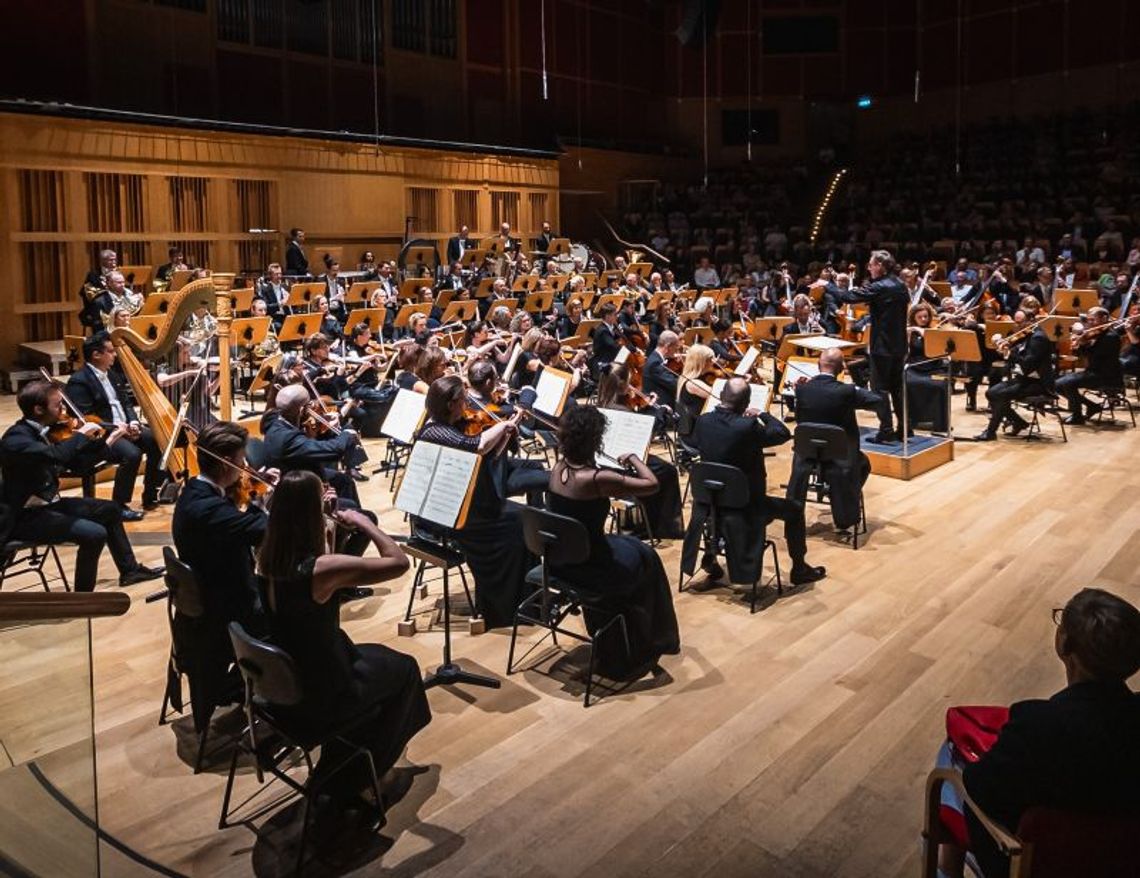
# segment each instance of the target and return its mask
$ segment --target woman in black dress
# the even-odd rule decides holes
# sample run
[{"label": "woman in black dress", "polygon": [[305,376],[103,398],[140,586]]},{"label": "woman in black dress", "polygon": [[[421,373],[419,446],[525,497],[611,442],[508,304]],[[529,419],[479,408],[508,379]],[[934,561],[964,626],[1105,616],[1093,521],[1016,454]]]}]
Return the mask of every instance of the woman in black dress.
[{"label": "woman in black dress", "polygon": [[[326,499],[320,478],[307,471],[293,471],[283,475],[272,496],[267,530],[258,555],[258,569],[263,578],[263,602],[272,641],[292,657],[301,682],[302,702],[276,711],[318,734],[323,728],[353,722],[342,737],[370,751],[378,778],[388,776],[411,738],[432,720],[417,661],[409,656],[378,644],[354,644],[339,624],[340,590],[397,579],[407,571],[410,563],[398,545],[359,510],[338,510],[333,514],[340,523],[368,535],[380,557],[356,557],[329,552],[323,509]],[[356,809],[370,779],[364,765],[335,771],[351,754],[351,748],[335,740],[323,746],[314,773],[317,778],[328,778],[321,791],[344,810]]]},{"label": "woman in black dress", "polygon": [[[657,455],[649,454],[645,462],[660,486],[657,491],[644,497],[643,502],[653,537],[660,539],[683,539],[684,529],[678,471],[675,465]],[[598,408],[630,412],[634,411],[657,418],[660,412],[655,393],[647,398],[630,391],[629,372],[625,365],[619,364],[611,367],[610,371],[603,376],[599,384]],[[630,405],[631,400],[642,404],[636,410]]]},{"label": "woman in black dress", "polygon": [[[635,455],[624,455],[620,463],[632,472],[600,469],[593,463],[600,448],[606,420],[593,406],[578,406],[564,413],[560,422],[559,439],[563,457],[551,472],[548,505],[552,512],[579,520],[588,531],[590,556],[579,564],[557,567],[556,575],[578,585],[580,589],[604,597],[608,605],[624,614],[629,639],[630,653],[614,630],[595,645],[599,671],[608,678],[621,680],[636,679],[653,669],[662,655],[680,652],[679,634],[668,579],[656,551],[635,537],[604,533],[611,498],[648,496],[659,488],[652,471]],[[600,621],[588,608],[584,612],[587,630],[595,631]]]},{"label": "woman in black dress", "polygon": [[908,409],[909,429],[913,430],[916,424],[928,423],[933,432],[947,432],[948,398],[950,383],[945,377],[945,361],[928,359],[924,352],[924,331],[931,327],[935,311],[929,303],[921,302],[911,307],[909,317],[909,334],[908,363],[913,364],[906,370],[906,386]]}]

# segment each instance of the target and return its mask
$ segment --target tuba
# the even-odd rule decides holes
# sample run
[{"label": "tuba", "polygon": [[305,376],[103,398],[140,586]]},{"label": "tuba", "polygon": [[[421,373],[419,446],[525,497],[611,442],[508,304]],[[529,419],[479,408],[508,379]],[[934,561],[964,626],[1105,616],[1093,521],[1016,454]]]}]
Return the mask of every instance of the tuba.
[{"label": "tuba", "polygon": [[[215,304],[215,286],[212,278],[202,278],[189,283],[174,295],[163,321],[154,328],[153,337],[148,338],[127,327],[113,328],[110,333],[120,364],[159,447],[169,447],[179,421],[179,413],[152,378],[144,362],[165,357],[176,344],[181,330],[193,313],[201,307],[213,308]],[[198,473],[197,455],[192,441],[184,448],[175,448],[169,456],[167,464],[168,470],[174,478],[184,473],[192,477]]]}]

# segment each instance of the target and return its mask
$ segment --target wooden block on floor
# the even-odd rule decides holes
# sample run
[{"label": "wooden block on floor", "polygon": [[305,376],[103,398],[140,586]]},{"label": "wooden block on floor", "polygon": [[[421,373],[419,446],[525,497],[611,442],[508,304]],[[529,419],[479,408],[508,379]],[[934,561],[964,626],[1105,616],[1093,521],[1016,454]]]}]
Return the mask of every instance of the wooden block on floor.
[{"label": "wooden block on floor", "polygon": [[398,622],[398,635],[402,637],[409,637],[413,636],[418,632],[415,618],[405,621],[402,620]]},{"label": "wooden block on floor", "polygon": [[484,634],[486,630],[485,620],[482,617],[469,619],[468,626],[470,635],[475,636]]}]

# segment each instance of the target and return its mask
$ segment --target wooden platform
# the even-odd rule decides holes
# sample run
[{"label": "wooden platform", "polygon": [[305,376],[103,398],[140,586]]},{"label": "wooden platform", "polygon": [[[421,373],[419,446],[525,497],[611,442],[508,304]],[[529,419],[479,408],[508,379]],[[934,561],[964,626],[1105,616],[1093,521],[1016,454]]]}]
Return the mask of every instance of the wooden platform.
[{"label": "wooden platform", "polygon": [[[725,589],[674,594],[683,652],[662,662],[666,674],[582,709],[582,684],[567,672],[580,655],[506,678],[500,691],[435,688],[429,694],[434,722],[413,741],[407,757],[421,768],[407,797],[391,811],[383,842],[344,866],[314,874],[468,876],[676,876],[842,878],[917,875],[923,781],[942,740],[946,707],[1048,695],[1064,685],[1063,669],[1053,654],[1050,612],[1080,587],[1096,584],[1140,603],[1135,466],[1140,430],[1074,428],[1069,443],[961,443],[953,460],[914,483],[872,476],[865,491],[870,533],[857,551],[833,538],[827,507],[809,507],[809,561],[828,566],[827,579],[777,600],[767,591],[758,614]],[[127,616],[95,622],[100,811],[104,829],[129,848],[185,876],[284,875],[276,834],[245,827],[216,830],[227,760],[221,755],[202,775],[193,776],[190,719],[157,726],[168,644],[164,605],[142,601],[153,585],[130,587],[134,602]],[[437,630],[402,639],[397,632],[412,581],[410,576],[343,610],[344,627],[357,642],[381,642],[415,656],[425,671],[439,663],[443,635]],[[509,636],[493,631],[452,641],[461,664],[503,677]],[[166,507],[130,529],[141,559],[157,563],[170,523]],[[362,485],[362,497],[392,533],[407,533],[381,478]],[[782,446],[769,462],[769,485],[786,482],[791,446]],[[118,853],[103,869],[110,876],[150,874]],[[956,396],[955,424],[960,431],[980,431],[984,416],[964,413]],[[662,562],[675,582],[680,544],[662,546]],[[104,557],[102,588],[113,588],[111,563]],[[249,773],[240,778],[239,794],[253,790]],[[788,569],[785,545],[776,531],[783,566]],[[11,399],[4,397],[0,409],[11,418]],[[379,443],[365,442],[375,462]]]},{"label": "wooden platform", "polygon": [[870,461],[872,474],[907,481],[954,460],[954,439],[947,437],[939,437],[922,434],[909,439],[905,449],[901,442],[887,445],[872,442],[868,439],[877,432],[875,428],[865,427],[862,431],[862,449]]}]

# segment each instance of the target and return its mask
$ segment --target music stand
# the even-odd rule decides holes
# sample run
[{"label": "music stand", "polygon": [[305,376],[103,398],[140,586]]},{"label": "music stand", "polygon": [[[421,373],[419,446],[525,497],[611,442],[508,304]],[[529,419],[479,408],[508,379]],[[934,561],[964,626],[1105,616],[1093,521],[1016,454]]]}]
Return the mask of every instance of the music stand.
[{"label": "music stand", "polygon": [[548,284],[552,292],[560,295],[567,287],[570,279],[569,275],[548,274],[547,279]]},{"label": "music stand", "polygon": [[129,319],[129,328],[144,338],[150,341],[155,341],[158,337],[158,327],[166,323],[166,314],[141,314]]},{"label": "music stand", "polygon": [[676,300],[683,301],[689,303],[694,302],[698,296],[699,291],[694,289],[688,289],[684,290],[678,290],[673,293]]},{"label": "music stand", "polygon": [[754,319],[750,327],[753,342],[763,349],[766,342],[772,347],[778,347],[782,332],[784,327],[794,322],[794,317],[779,316]]},{"label": "music stand", "polygon": [[165,314],[174,295],[173,293],[152,293],[145,297],[137,317]]},{"label": "music stand", "polygon": [[454,299],[458,292],[456,289],[444,289],[438,291],[435,296],[434,303],[438,308],[443,309],[447,307]]},{"label": "music stand", "polygon": [[124,266],[119,266],[116,270],[123,275],[127,286],[138,291],[145,291],[145,287],[148,285],[152,275],[153,267],[148,265],[128,265]]},{"label": "music stand", "polygon": [[631,273],[636,273],[641,280],[647,280],[653,269],[652,263],[640,261],[627,265],[626,274]]},{"label": "music stand", "polygon": [[319,330],[321,323],[321,316],[316,314],[295,314],[286,316],[277,335],[280,345],[295,342],[303,342],[305,338]]},{"label": "music stand", "polygon": [[378,335],[384,324],[386,314],[386,310],[382,308],[356,308],[349,313],[343,329],[346,336],[352,331],[352,327],[362,322],[367,324],[373,335]]},{"label": "music stand", "polygon": [[[929,359],[945,359],[947,368],[946,381],[952,383],[952,362],[978,362],[983,359],[976,332],[971,330],[955,329],[940,329],[930,328],[923,333],[923,355]],[[953,388],[951,383],[947,390],[947,433],[952,439],[951,402]],[[904,412],[904,425],[909,423]],[[906,452],[904,436],[904,456]]]},{"label": "music stand", "polygon": [[567,309],[574,301],[581,301],[583,312],[589,311],[597,295],[595,292],[575,292],[570,295],[566,301],[565,306]]},{"label": "music stand", "polygon": [[358,281],[351,284],[345,294],[344,301],[346,305],[352,304],[357,302],[366,306],[370,305],[372,295],[380,286],[380,281]]},{"label": "music stand", "polygon": [[598,296],[595,303],[595,308],[599,310],[606,304],[614,304],[618,309],[622,306],[626,300],[626,296],[621,293],[606,293]]},{"label": "music stand", "polygon": [[429,278],[406,278],[401,283],[397,293],[397,299],[401,301],[418,300],[421,289],[433,287]]},{"label": "music stand", "polygon": [[172,272],[170,278],[169,292],[176,292],[182,289],[193,277],[196,272],[192,269],[180,269]]},{"label": "music stand", "polygon": [[432,307],[432,303],[419,303],[415,304],[405,304],[401,307],[394,320],[394,327],[402,329],[407,328],[412,316],[416,314],[430,315]]},{"label": "music stand", "polygon": [[1053,309],[1054,313],[1062,315],[1079,315],[1083,311],[1100,304],[1100,298],[1097,290],[1087,289],[1064,289],[1055,291],[1053,295],[1054,305]]},{"label": "music stand", "polygon": [[697,343],[708,344],[713,339],[713,332],[711,327],[705,326],[700,327],[689,327],[684,332],[683,339],[683,343],[687,346]]},{"label": "music stand", "polygon": [[460,260],[461,267],[468,270],[475,271],[481,266],[487,255],[487,251],[481,247],[465,250]]},{"label": "music stand", "polygon": [[524,310],[534,314],[542,314],[551,310],[553,306],[553,293],[549,291],[543,292],[533,292],[528,295],[525,301]]},{"label": "music stand", "polygon": [[436,261],[436,252],[433,246],[416,245],[408,248],[405,254],[405,271],[409,265],[414,265],[421,269],[426,267],[430,270],[433,266],[428,266],[428,260]]},{"label": "music stand", "polygon": [[598,276],[596,272],[585,272],[580,275],[583,279],[586,290],[596,290],[598,285]]},{"label": "music stand", "polygon": [[999,320],[986,320],[984,329],[985,341],[985,346],[991,350],[996,350],[996,346],[993,342],[993,336],[996,334],[1004,337],[1016,328],[1013,319],[1001,319]]},{"label": "music stand", "polygon": [[324,283],[295,283],[290,288],[284,303],[286,307],[299,308],[310,308],[313,296],[324,294],[326,287]]},{"label": "music stand", "polygon": [[603,321],[599,319],[589,319],[583,318],[579,323],[575,333],[575,337],[580,337],[584,339],[590,338],[595,330]]},{"label": "music stand", "polygon": [[553,238],[546,253],[548,257],[569,254],[571,250],[571,241],[567,238]]},{"label": "music stand", "polygon": [[442,313],[440,323],[444,325],[458,321],[468,323],[475,320],[477,316],[477,302],[470,300],[463,300],[459,301],[453,301],[448,304]]},{"label": "music stand", "polygon": [[232,311],[236,314],[250,312],[255,291],[252,287],[248,288],[243,288],[231,291],[230,295]]},{"label": "music stand", "polygon": [[646,305],[646,315],[656,311],[658,307],[662,304],[671,302],[674,297],[674,293],[670,291],[663,291],[652,294]]},{"label": "music stand", "polygon": [[532,275],[525,274],[516,277],[511,287],[511,292],[529,292],[537,284],[538,278]]},{"label": "music stand", "polygon": [[1079,320],[1074,316],[1051,316],[1044,320],[1039,327],[1053,344],[1058,344],[1068,339],[1071,335],[1072,326]]},{"label": "music stand", "polygon": [[249,317],[233,319],[231,326],[231,340],[237,344],[251,349],[264,342],[272,321],[269,316],[263,317]]},{"label": "music stand", "polygon": [[474,294],[476,299],[488,298],[492,294],[492,289],[495,278],[491,277],[483,277],[479,282]]}]

